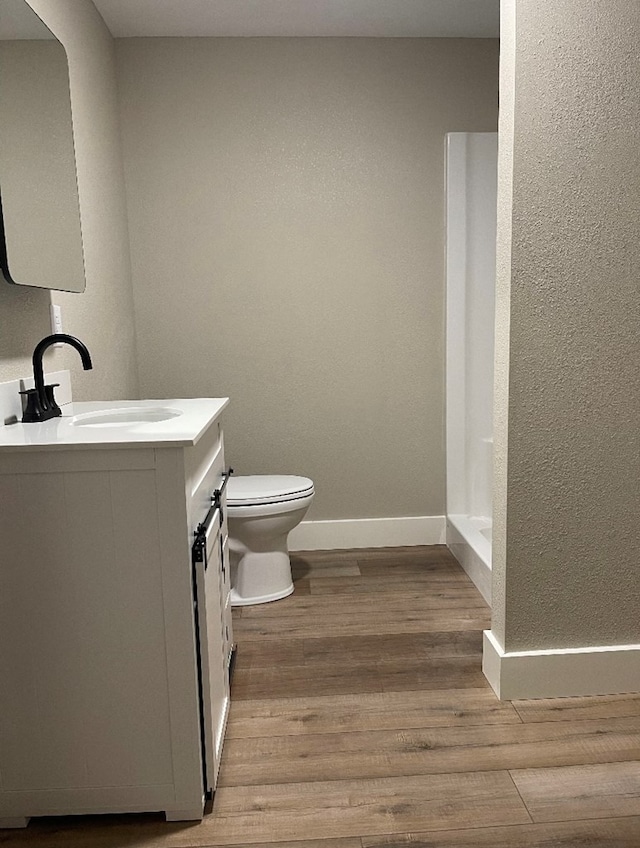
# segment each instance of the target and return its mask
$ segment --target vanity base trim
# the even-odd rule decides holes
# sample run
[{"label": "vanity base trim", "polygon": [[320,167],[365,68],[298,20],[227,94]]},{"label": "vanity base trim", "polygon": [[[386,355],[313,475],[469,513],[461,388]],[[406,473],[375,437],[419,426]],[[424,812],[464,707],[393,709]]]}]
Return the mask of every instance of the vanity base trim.
[{"label": "vanity base trim", "polygon": [[200,821],[203,817],[203,810],[200,808],[192,808],[194,809],[176,810],[165,810],[165,819],[167,822],[186,821]]},{"label": "vanity base trim", "polygon": [[0,817],[0,829],[23,829],[27,827],[31,817]]}]

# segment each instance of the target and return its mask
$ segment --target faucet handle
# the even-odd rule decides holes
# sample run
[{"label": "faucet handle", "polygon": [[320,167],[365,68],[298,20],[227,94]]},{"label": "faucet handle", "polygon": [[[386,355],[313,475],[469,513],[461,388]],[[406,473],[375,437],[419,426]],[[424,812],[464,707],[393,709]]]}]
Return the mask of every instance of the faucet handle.
[{"label": "faucet handle", "polygon": [[47,401],[47,405],[49,413],[49,417],[58,417],[62,415],[62,412],[55,399],[54,393],[54,389],[61,384],[48,384],[44,386],[45,392],[45,396]]},{"label": "faucet handle", "polygon": [[43,420],[43,414],[37,389],[34,388],[18,392],[22,395],[26,396],[26,406],[23,414],[22,421],[24,423],[34,423]]},{"label": "faucet handle", "polygon": [[31,389],[20,391],[20,395],[25,395],[27,399],[26,406],[22,420],[23,423],[33,423],[48,420],[52,418],[61,416],[61,410],[56,401],[55,402],[54,389],[60,384],[50,384],[44,386],[47,406],[43,409],[37,389]]}]

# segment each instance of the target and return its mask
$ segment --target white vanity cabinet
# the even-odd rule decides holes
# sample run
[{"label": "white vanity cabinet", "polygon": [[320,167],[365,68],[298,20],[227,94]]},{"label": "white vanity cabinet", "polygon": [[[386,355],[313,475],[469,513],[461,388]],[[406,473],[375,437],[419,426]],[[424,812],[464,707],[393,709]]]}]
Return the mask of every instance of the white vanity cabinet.
[{"label": "white vanity cabinet", "polygon": [[[81,446],[64,437],[50,442],[26,428],[46,425],[19,425],[36,444],[0,449],[0,826],[22,826],[31,816],[163,810],[169,820],[201,818],[206,797],[215,787],[229,702],[229,675],[232,644],[227,557],[224,446],[217,412],[190,438],[178,438],[165,427],[157,441],[153,432],[130,441],[119,431],[117,443],[95,429]],[[194,533],[208,515],[204,559],[194,562]]]}]

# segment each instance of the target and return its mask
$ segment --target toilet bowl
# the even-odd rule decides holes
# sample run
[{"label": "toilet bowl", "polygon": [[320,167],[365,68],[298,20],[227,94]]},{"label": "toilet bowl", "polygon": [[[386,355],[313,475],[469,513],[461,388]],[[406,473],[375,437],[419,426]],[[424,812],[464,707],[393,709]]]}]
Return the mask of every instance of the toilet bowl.
[{"label": "toilet bowl", "polygon": [[227,509],[231,571],[231,606],[259,604],[284,598],[294,591],[287,541],[288,535],[302,520],[314,496],[313,482],[308,478],[289,475],[273,476],[265,475],[231,477],[227,487]]}]

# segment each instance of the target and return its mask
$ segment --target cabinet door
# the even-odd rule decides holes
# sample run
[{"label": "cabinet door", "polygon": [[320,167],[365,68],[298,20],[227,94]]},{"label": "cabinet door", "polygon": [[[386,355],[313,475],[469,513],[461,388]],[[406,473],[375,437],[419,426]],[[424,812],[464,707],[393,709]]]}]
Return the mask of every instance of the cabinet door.
[{"label": "cabinet door", "polygon": [[199,640],[199,652],[201,683],[202,713],[201,719],[203,735],[206,791],[215,789],[229,704],[229,678],[225,655],[225,642],[222,622],[223,616],[223,600],[221,594],[221,554],[219,510],[215,510],[206,533],[205,555],[202,562],[194,562],[196,590],[197,635]]},{"label": "cabinet door", "polygon": [[222,530],[223,535],[221,543],[222,568],[221,575],[221,595],[223,612],[222,618],[224,649],[225,661],[228,669],[230,666],[233,647],[233,636],[231,602],[230,581],[229,541],[225,523]]}]

